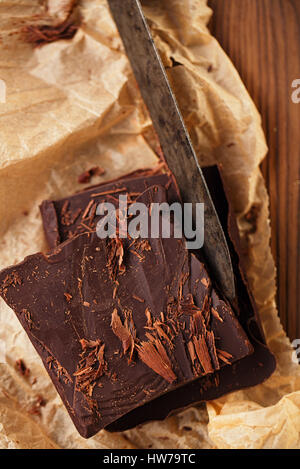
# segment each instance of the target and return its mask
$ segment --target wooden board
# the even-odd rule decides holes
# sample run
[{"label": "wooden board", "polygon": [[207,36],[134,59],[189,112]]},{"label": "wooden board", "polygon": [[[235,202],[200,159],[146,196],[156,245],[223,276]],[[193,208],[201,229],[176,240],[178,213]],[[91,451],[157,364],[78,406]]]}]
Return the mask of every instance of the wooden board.
[{"label": "wooden board", "polygon": [[272,250],[278,270],[278,307],[281,320],[291,339],[300,338],[300,124],[300,104],[292,102],[292,93],[296,91],[292,86],[293,81],[300,78],[300,0],[209,0],[208,4],[214,9],[214,15],[211,22],[210,29],[234,63],[262,116],[263,125],[269,148],[269,154],[261,166],[269,190],[272,233]]}]

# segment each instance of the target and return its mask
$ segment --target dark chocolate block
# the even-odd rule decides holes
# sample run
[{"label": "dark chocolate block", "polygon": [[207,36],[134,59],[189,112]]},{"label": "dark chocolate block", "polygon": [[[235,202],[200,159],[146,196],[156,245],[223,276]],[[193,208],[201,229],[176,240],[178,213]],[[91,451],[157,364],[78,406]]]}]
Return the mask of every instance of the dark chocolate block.
[{"label": "dark chocolate block", "polygon": [[141,408],[133,411],[107,427],[108,431],[121,431],[135,426],[142,422],[154,420],[160,420],[177,411],[195,403],[214,399],[231,392],[256,385],[266,380],[273,372],[276,366],[275,358],[267,346],[258,311],[246,278],[243,255],[234,214],[228,200],[224,184],[217,166],[202,168],[202,169],[226,236],[231,255],[236,282],[237,302],[235,306],[235,311],[239,321],[249,338],[254,350],[252,354],[227,367],[222,368],[213,375],[201,378],[158,398],[151,403],[147,403]]},{"label": "dark chocolate block", "polygon": [[[132,412],[137,412],[139,421],[143,421],[143,406],[153,404],[155,400],[196,380],[200,389],[210,375],[210,384],[219,390],[215,373],[219,370],[232,367],[235,362],[252,353],[253,348],[230,307],[220,299],[212,285],[203,264],[187,250],[183,239],[121,239],[102,240],[92,231],[67,240],[48,255],[40,253],[26,258],[23,262],[0,272],[0,294],[15,312],[43,361],[46,368],[80,434],[85,437],[91,436],[101,429],[114,425]],[[152,200],[166,200],[166,192],[162,186],[152,186],[137,199],[148,204]],[[187,394],[186,400],[189,405],[190,399]]]},{"label": "dark chocolate block", "polygon": [[[239,321],[249,337],[254,350],[253,354],[241,360],[229,367],[225,367],[211,375],[199,379],[182,387],[172,391],[131,412],[106,428],[112,431],[119,431],[127,429],[147,420],[162,419],[174,411],[204,400],[215,399],[226,393],[239,389],[259,384],[270,376],[274,370],[276,365],[274,357],[270,352],[267,347],[256,305],[254,301],[244,271],[242,250],[240,246],[239,237],[234,215],[228,203],[222,180],[216,167],[203,168],[206,180],[225,232],[232,257],[237,289],[237,303],[233,305]],[[142,171],[117,181],[89,189],[65,199],[53,202],[47,201],[42,204],[41,210],[43,218],[45,231],[50,246],[54,246],[49,225],[54,222],[55,229],[60,233],[58,243],[72,236],[76,230],[80,219],[73,225],[69,225],[69,231],[65,231],[62,221],[62,208],[68,201],[71,212],[80,208],[84,212],[91,200],[91,194],[101,192],[109,191],[115,187],[120,187],[121,181],[126,187],[129,192],[133,192],[132,177],[140,179],[135,182],[135,191],[139,192],[143,186],[149,185],[152,172],[148,170],[144,174]],[[161,184],[167,185],[167,198],[170,203],[180,199],[172,176],[162,175]],[[98,203],[103,200],[100,196],[94,199]],[[140,186],[136,190],[136,184]],[[93,212],[90,220],[93,220]],[[160,175],[155,173],[155,177]]]}]

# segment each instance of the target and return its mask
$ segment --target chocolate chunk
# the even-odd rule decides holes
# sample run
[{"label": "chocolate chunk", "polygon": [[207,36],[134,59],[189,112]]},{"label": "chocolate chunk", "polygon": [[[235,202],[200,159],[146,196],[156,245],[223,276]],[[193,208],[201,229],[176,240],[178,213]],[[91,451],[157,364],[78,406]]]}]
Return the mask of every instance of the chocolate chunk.
[{"label": "chocolate chunk", "polygon": [[[26,258],[23,262],[0,273],[0,293],[9,306],[13,308],[33,344],[40,355],[47,370],[80,434],[87,438],[103,428],[121,427],[129,416],[126,427],[136,420],[143,421],[144,406],[153,406],[156,413],[156,401],[195,383],[198,390],[197,401],[204,396],[208,381],[220,396],[223,390],[216,385],[215,375],[253,352],[253,348],[229,305],[219,297],[210,280],[204,266],[197,257],[186,249],[184,239],[169,238],[127,239],[99,239],[93,230],[67,239],[48,255],[40,253]],[[149,205],[150,200],[167,200],[166,189],[158,185],[150,187],[136,199]],[[182,405],[171,399],[167,407],[173,410]],[[71,204],[69,200],[62,203],[64,217]],[[23,311],[30,312],[30,328]],[[192,403],[190,395],[186,393],[185,405]],[[86,206],[72,208],[86,210]]]},{"label": "chocolate chunk", "polygon": [[[268,378],[274,370],[276,365],[274,357],[267,348],[265,339],[257,309],[246,279],[243,261],[243,256],[234,214],[230,207],[218,169],[215,167],[203,168],[205,177],[225,233],[233,262],[237,291],[237,301],[234,307],[240,323],[248,335],[254,350],[253,354],[235,364],[230,367],[226,367],[205,378],[201,378],[154,400],[131,412],[106,428],[112,431],[121,431],[148,420],[162,419],[177,409],[205,400],[214,399],[228,392],[258,384]],[[158,171],[147,170],[136,172],[126,176],[120,180],[86,190],[87,194],[79,193],[69,198],[54,202],[46,201],[41,208],[46,236],[51,247],[55,245],[55,237],[51,237],[51,233],[46,215],[47,207],[55,203],[56,210],[54,218],[56,222],[56,229],[60,231],[60,241],[68,238],[77,229],[76,224],[67,234],[60,222],[60,212],[64,203],[69,200],[74,211],[79,208],[86,209],[91,200],[91,194],[96,192],[109,191],[115,187],[120,187],[125,185],[128,191],[139,191],[137,184],[140,188],[153,183],[160,183],[167,188],[167,198],[169,203],[180,200],[176,184],[171,175],[160,175]],[[212,314],[216,316],[214,308],[212,308]],[[154,176],[160,178],[154,180]],[[101,199],[95,199],[99,203]],[[197,256],[201,258],[198,251]]]},{"label": "chocolate chunk", "polygon": [[205,178],[224,230],[231,255],[236,282],[237,302],[235,306],[235,311],[239,321],[249,338],[254,350],[252,354],[238,361],[231,366],[225,367],[208,376],[187,384],[183,387],[172,391],[150,403],[145,404],[142,408],[134,411],[107,427],[108,431],[121,431],[135,426],[143,421],[160,420],[171,414],[176,410],[198,402],[215,399],[227,393],[259,384],[267,379],[273,372],[276,366],[275,358],[267,346],[258,311],[245,274],[245,264],[234,213],[229,202],[229,198],[226,193],[226,186],[217,167],[203,168]]}]

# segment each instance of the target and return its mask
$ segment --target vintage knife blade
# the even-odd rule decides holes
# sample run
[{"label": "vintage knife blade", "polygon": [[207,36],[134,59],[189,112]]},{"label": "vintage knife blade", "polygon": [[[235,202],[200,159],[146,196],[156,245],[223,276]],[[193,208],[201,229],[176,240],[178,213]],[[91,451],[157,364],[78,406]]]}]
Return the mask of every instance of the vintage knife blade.
[{"label": "vintage knife blade", "polygon": [[192,203],[203,202],[205,206],[205,236],[203,250],[209,268],[220,289],[227,299],[231,301],[235,298],[235,284],[231,260],[225,236],[206,184],[188,133],[167,77],[166,72],[156,48],[139,0],[107,0],[122,40],[141,92],[144,101],[149,111],[155,129],[158,135],[166,161],[176,180],[180,190],[183,202]]}]

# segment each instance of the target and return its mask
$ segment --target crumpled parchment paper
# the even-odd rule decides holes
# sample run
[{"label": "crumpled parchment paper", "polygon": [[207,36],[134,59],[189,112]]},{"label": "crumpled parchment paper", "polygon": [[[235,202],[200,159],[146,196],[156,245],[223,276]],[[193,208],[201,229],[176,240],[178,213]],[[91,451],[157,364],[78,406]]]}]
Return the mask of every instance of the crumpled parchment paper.
[{"label": "crumpled parchment paper", "polygon": [[[259,166],[267,151],[259,114],[232,64],[217,42],[208,32],[207,25],[211,12],[205,0],[143,0],[143,6],[177,97],[201,164],[222,163],[247,255],[248,275],[261,315],[269,346],[276,356],[278,364],[275,374],[263,384],[184,411],[162,422],[152,422],[121,434],[111,434],[103,431],[87,441],[78,435],[40,360],[11,310],[0,300],[0,382],[0,448],[293,448],[300,448],[300,369],[292,360],[293,350],[280,325],[275,306],[275,269],[269,245],[268,197]],[[0,268],[15,263],[29,254],[45,249],[45,245],[38,205],[44,198],[59,198],[82,188],[77,179],[82,172],[98,165],[105,169],[105,174],[92,179],[93,184],[156,163],[155,141],[149,117],[141,98],[105,0],[82,0],[77,8],[81,16],[81,24],[73,39],[57,41],[35,49],[20,33],[24,25],[40,23],[45,18],[50,24],[64,20],[75,2],[53,0],[46,3],[33,0],[9,0],[0,4],[0,78],[6,84],[6,103],[0,103]],[[15,368],[15,361],[21,358],[30,370],[29,377],[22,376]]]}]

